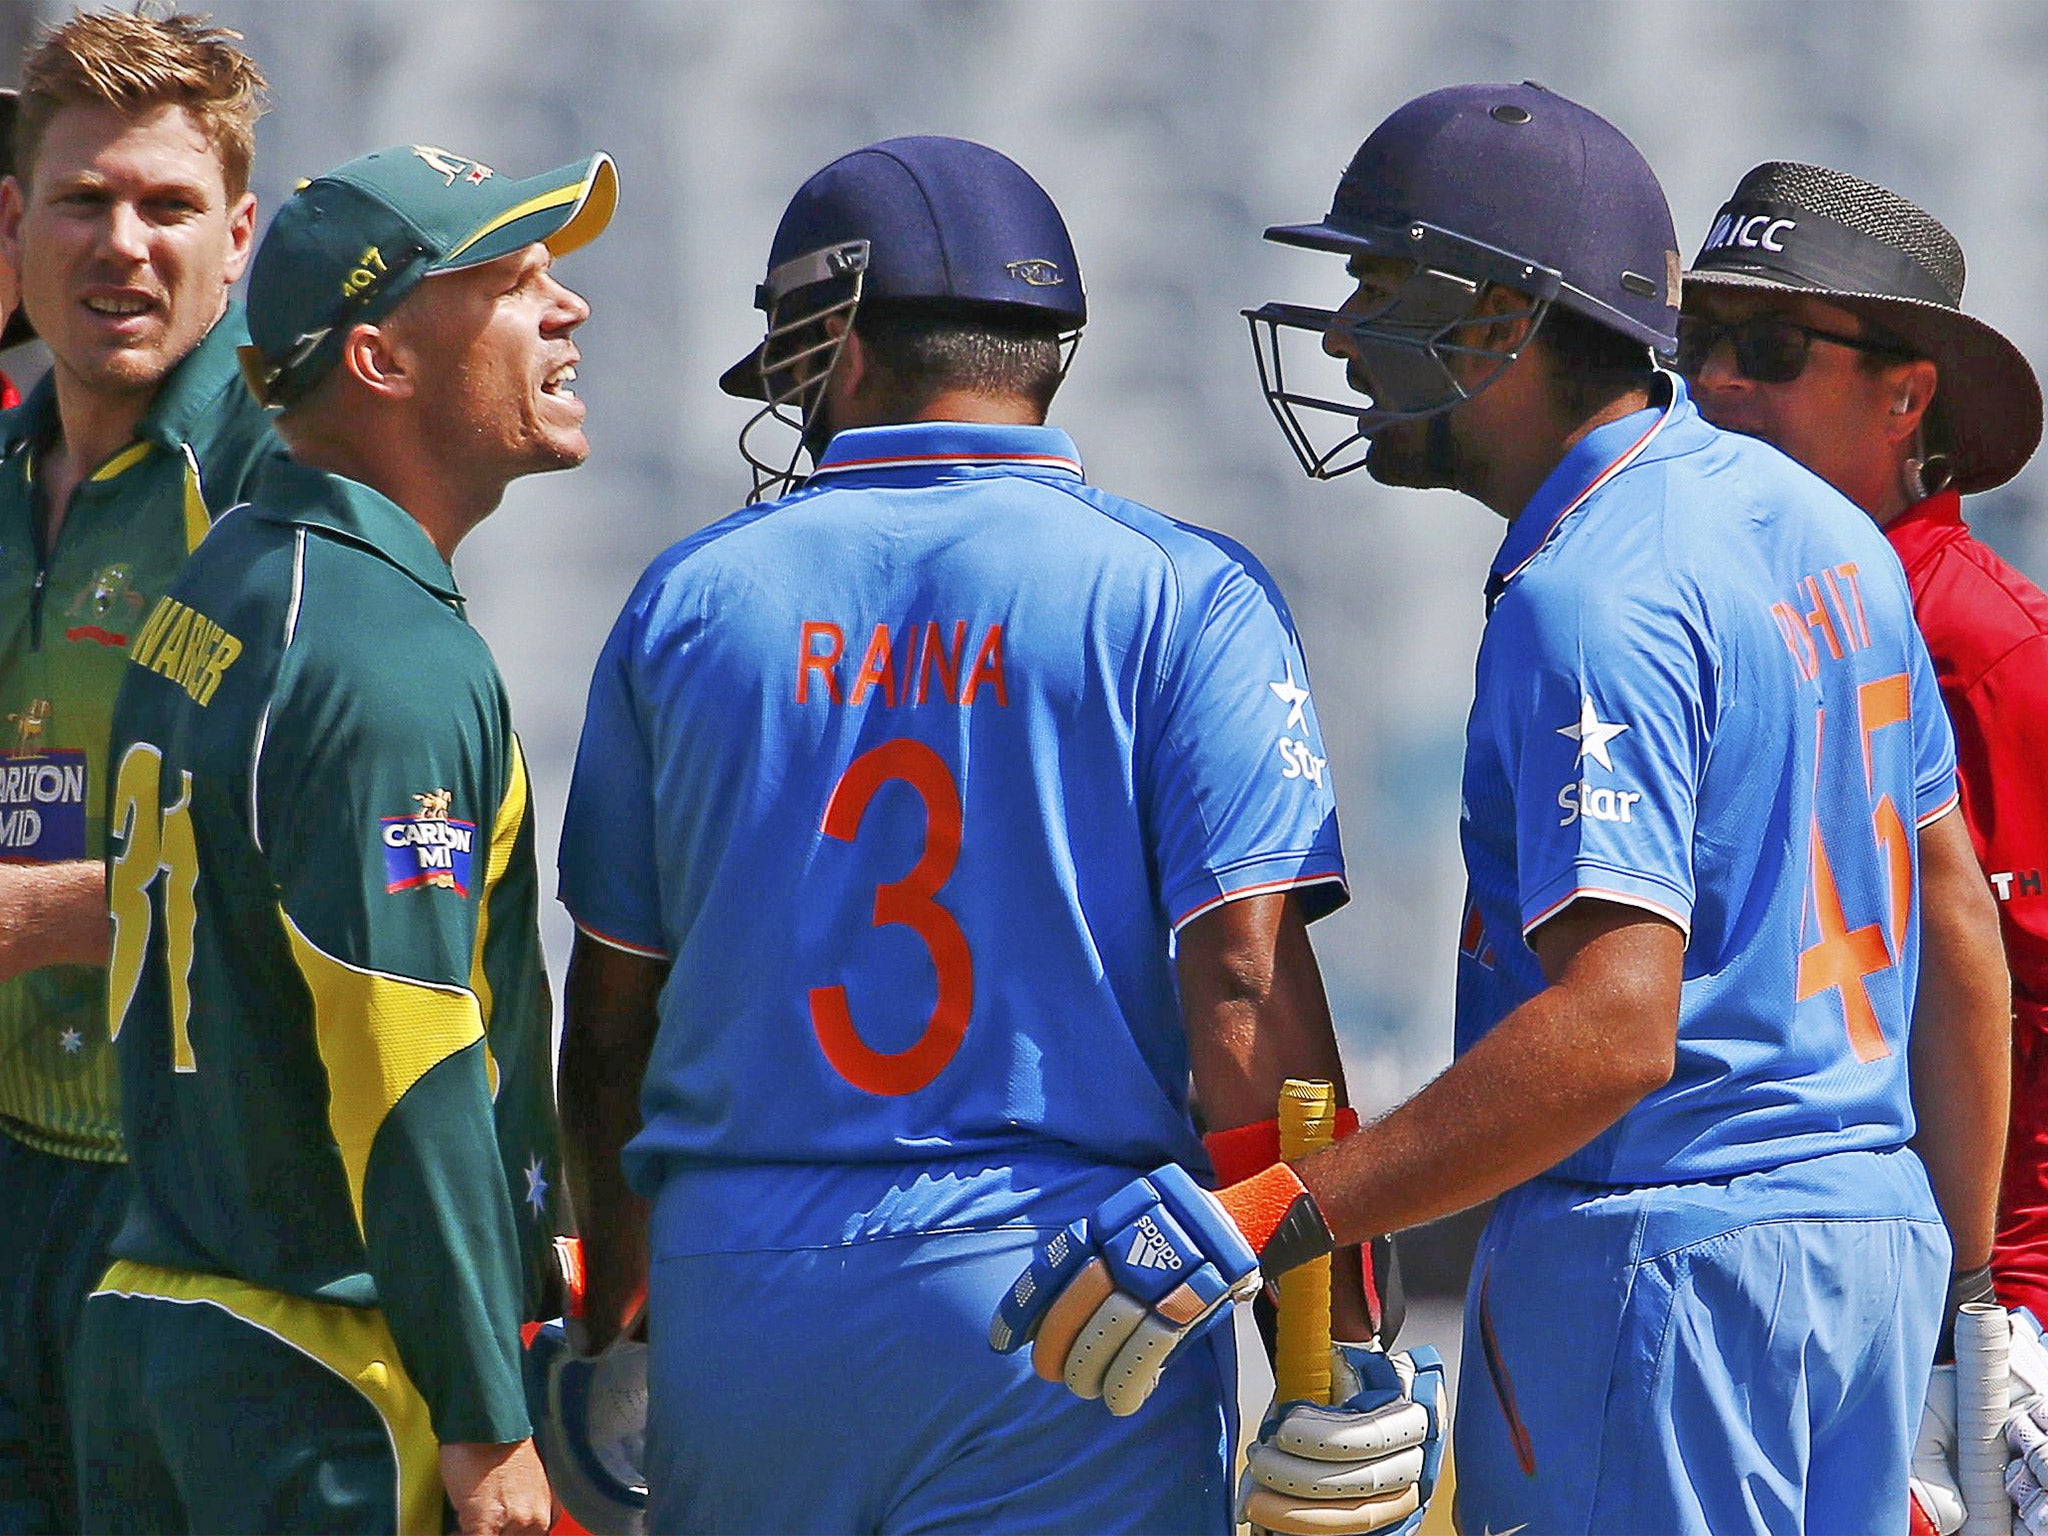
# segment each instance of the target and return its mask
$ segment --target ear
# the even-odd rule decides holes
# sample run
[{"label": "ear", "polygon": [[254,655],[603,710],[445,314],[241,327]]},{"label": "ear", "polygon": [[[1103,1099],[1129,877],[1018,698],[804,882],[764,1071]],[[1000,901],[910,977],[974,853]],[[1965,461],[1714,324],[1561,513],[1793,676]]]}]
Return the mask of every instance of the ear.
[{"label": "ear", "polygon": [[843,339],[835,360],[833,386],[848,393],[857,392],[873,373],[872,364],[866,356],[864,341],[845,313],[828,315],[824,322],[828,335]]},{"label": "ear", "polygon": [[240,279],[253,251],[257,201],[253,193],[245,192],[230,210],[228,225],[229,251],[223,269],[225,285],[231,285]]},{"label": "ear", "polygon": [[1487,322],[1485,345],[1490,349],[1508,353],[1525,344],[1535,323],[1529,312],[1535,308],[1536,301],[1520,291],[1497,284],[1490,284],[1480,296],[1474,312],[1476,318]]},{"label": "ear", "polygon": [[343,343],[338,367],[359,385],[381,400],[398,401],[411,399],[417,388],[417,357],[393,329],[369,323],[360,323],[352,327]]},{"label": "ear", "polygon": [[20,236],[25,207],[25,189],[18,177],[10,175],[0,181],[0,258],[20,273],[21,267]]},{"label": "ear", "polygon": [[861,403],[872,390],[877,377],[872,361],[867,357],[863,339],[844,314],[826,316],[824,323],[828,333],[841,341],[830,372],[825,379],[822,400],[826,407],[826,419],[835,424],[834,431],[865,418]]},{"label": "ear", "polygon": [[1934,363],[1925,359],[1913,359],[1884,370],[1882,375],[1884,392],[1890,402],[1884,418],[1886,440],[1894,445],[1909,443],[1917,438],[1927,411],[1933,400],[1938,383],[1938,371]]}]

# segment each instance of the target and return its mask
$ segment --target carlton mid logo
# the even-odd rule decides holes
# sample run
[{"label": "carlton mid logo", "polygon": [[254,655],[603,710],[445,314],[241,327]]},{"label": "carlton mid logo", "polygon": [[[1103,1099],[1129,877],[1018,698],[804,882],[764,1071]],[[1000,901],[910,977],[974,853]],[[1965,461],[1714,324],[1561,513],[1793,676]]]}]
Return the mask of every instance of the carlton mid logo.
[{"label": "carlton mid logo", "polygon": [[75,749],[38,754],[0,754],[0,863],[67,860],[85,857],[86,754]]},{"label": "carlton mid logo", "polygon": [[459,896],[467,896],[471,877],[475,831],[474,823],[451,819],[448,814],[453,793],[443,788],[412,796],[420,807],[420,815],[380,819],[380,828],[387,878],[386,893],[429,887],[453,890]]},{"label": "carlton mid logo", "polygon": [[1722,214],[1711,228],[1704,244],[1704,249],[1713,250],[1732,247],[1780,252],[1784,251],[1783,238],[1798,227],[1796,220],[1765,214],[1743,214],[1730,212]]},{"label": "carlton mid logo", "polygon": [[1009,262],[1005,269],[1012,276],[1032,287],[1050,287],[1063,285],[1065,279],[1060,267],[1050,260],[1035,258]]}]

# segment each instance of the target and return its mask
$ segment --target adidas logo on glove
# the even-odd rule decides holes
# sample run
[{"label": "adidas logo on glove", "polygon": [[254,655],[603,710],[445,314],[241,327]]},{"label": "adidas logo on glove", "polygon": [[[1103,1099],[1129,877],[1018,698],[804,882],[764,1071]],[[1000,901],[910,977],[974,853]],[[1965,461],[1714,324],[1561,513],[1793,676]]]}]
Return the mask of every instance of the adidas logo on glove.
[{"label": "adidas logo on glove", "polygon": [[1139,1218],[1131,1244],[1125,1262],[1134,1267],[1178,1271],[1183,1267],[1183,1260],[1149,1215]]}]

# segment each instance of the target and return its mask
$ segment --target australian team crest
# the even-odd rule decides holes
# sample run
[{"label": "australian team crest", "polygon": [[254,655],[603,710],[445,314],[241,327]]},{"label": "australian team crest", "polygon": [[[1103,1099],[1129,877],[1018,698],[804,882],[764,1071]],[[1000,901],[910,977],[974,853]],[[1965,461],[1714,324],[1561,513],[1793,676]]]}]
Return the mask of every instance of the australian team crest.
[{"label": "australian team crest", "polygon": [[423,887],[448,888],[465,897],[470,885],[476,825],[449,817],[453,793],[445,788],[412,795],[420,810],[413,816],[381,818],[380,835],[384,850],[388,894]]},{"label": "australian team crest", "polygon": [[68,615],[84,621],[65,630],[66,639],[73,642],[88,640],[114,648],[126,646],[134,619],[141,615],[145,597],[132,585],[133,572],[129,566],[117,563],[102,567],[73,597],[66,611]]}]

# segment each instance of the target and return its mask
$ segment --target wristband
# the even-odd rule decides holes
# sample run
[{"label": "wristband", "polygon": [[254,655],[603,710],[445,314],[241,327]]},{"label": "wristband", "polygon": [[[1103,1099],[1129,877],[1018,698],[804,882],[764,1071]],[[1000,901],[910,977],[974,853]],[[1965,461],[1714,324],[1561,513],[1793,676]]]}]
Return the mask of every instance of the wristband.
[{"label": "wristband", "polygon": [[1935,1365],[1955,1364],[1955,1330],[1958,1313],[1966,1304],[1995,1302],[1995,1295],[1991,1269],[1986,1263],[1968,1271],[1953,1275],[1949,1284],[1935,1358]]},{"label": "wristband", "polygon": [[[1206,1134],[1202,1140],[1213,1165],[1219,1185],[1229,1186],[1243,1181],[1281,1161],[1277,1118]],[[1359,1117],[1354,1109],[1344,1105],[1336,1110],[1333,1141],[1339,1141],[1359,1130]]]},{"label": "wristband", "polygon": [[1290,1165],[1277,1162],[1251,1178],[1232,1185],[1215,1195],[1258,1256],[1262,1272],[1269,1281],[1287,1270],[1333,1251],[1336,1244],[1322,1212]]}]

